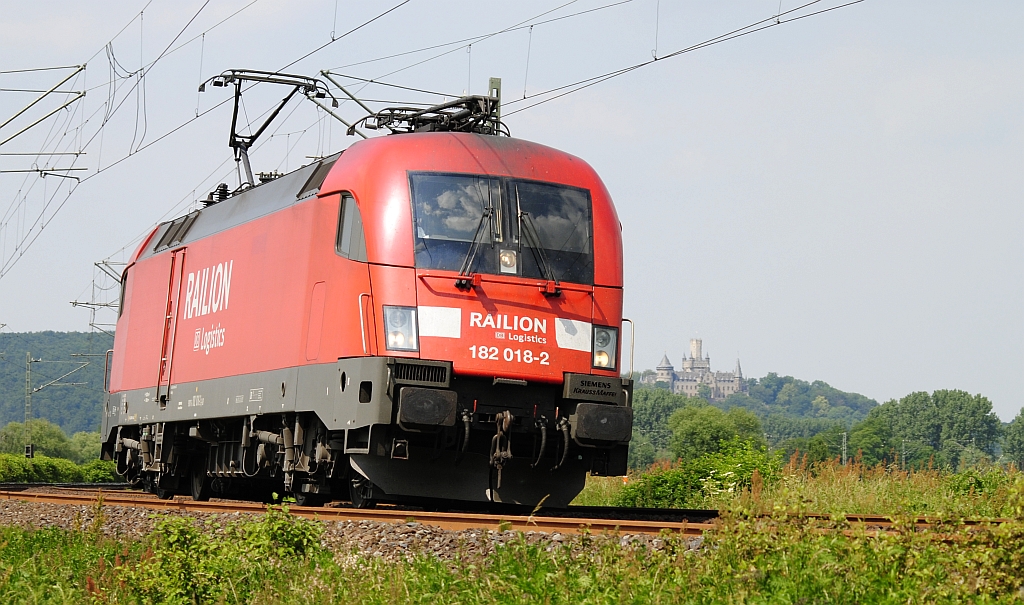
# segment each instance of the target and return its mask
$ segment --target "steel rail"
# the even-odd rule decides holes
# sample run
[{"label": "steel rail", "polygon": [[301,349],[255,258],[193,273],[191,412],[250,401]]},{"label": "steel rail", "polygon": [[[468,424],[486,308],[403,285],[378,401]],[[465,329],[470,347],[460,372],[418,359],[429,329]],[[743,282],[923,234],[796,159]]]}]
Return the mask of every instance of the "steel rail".
[{"label": "steel rail", "polygon": [[[607,533],[659,535],[666,531],[671,534],[700,535],[719,524],[702,516],[702,522],[619,518],[586,517],[586,512],[603,513],[606,507],[582,507],[584,511],[568,511],[562,516],[551,510],[529,515],[422,511],[393,508],[361,509],[338,507],[307,507],[292,505],[288,509],[294,514],[305,518],[338,521],[397,523],[415,522],[455,531],[474,529],[534,531],[546,533]],[[46,487],[67,490],[63,492],[30,492],[0,489],[0,499],[72,505],[96,505],[133,507],[170,512],[233,513],[237,512],[259,514],[266,512],[266,504],[228,500],[198,502],[180,496],[170,500],[161,500],[150,494],[142,492],[106,492],[101,488],[34,484],[32,488]],[[904,521],[896,515],[849,514],[840,516],[848,523],[878,532],[888,532]],[[984,519],[943,519],[938,517],[920,516],[911,519],[916,529],[929,529],[950,522],[959,523],[965,526],[996,525],[1010,521],[1002,518]],[[786,515],[789,520],[807,519],[822,521],[834,519],[832,515],[812,513]],[[634,509],[622,509],[623,517],[640,512]],[[714,511],[688,511],[705,514]]]},{"label": "steel rail", "polygon": [[31,489],[56,488],[57,489],[78,489],[109,490],[113,491],[131,489],[131,485],[127,483],[92,483],[88,482],[72,483],[5,482],[0,482],[0,491],[17,491]]},{"label": "steel rail", "polygon": [[[533,531],[548,533],[580,534],[585,532],[658,535],[666,531],[670,533],[697,536],[714,527],[714,523],[699,523],[550,517],[531,515],[503,515],[375,509],[332,508],[289,506],[290,513],[306,518],[337,521],[367,521],[387,523],[406,523],[412,521],[454,531],[474,529]],[[62,504],[121,506],[171,512],[233,513],[237,512],[258,514],[266,512],[265,504],[231,501],[217,501],[199,502],[185,499],[161,500],[154,497],[145,498],[103,493],[91,494],[35,493],[0,491],[0,500],[10,500]]]}]

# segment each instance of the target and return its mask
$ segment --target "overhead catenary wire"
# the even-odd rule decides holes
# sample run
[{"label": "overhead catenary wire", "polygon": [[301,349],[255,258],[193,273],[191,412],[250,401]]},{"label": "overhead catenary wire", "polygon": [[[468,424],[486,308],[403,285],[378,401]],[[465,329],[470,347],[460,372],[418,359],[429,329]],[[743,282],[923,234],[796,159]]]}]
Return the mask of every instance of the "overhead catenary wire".
[{"label": "overhead catenary wire", "polygon": [[554,8],[535,16],[493,33],[488,34],[473,42],[472,44],[455,48],[411,64],[396,70],[391,71],[378,77],[379,78],[384,78],[426,63],[447,55],[471,45],[494,37],[512,30],[534,20],[577,2],[579,0],[570,0]]},{"label": "overhead catenary wire", "polygon": [[864,2],[866,0],[852,0],[839,5],[786,19],[780,19],[781,15],[790,14],[819,3],[825,0],[813,0],[800,6],[709,39],[691,46],[680,49],[660,57],[584,79],[520,99],[510,101],[505,105],[513,105],[529,98],[542,97],[561,90],[570,89],[565,92],[552,96],[504,114],[506,117],[571,94],[592,86],[661,61],[777,26]]},{"label": "overhead catenary wire", "polygon": [[0,71],[0,75],[35,72],[59,70],[72,69],[79,67],[78,65],[72,65],[70,66],[61,66],[37,68],[31,68],[11,70],[6,70]]},{"label": "overhead catenary wire", "polygon": [[[154,225],[160,223],[169,218],[181,210],[190,196],[194,197],[194,192],[198,189],[202,189],[205,182],[222,181],[230,176],[234,168],[224,171],[221,176],[211,181],[211,177],[220,172],[224,165],[233,160],[229,155],[204,178],[200,180],[199,185],[184,196],[155,221]],[[128,248],[135,244],[152,231],[153,225],[149,225],[120,248],[106,257],[108,259],[122,253]],[[280,130],[295,110],[295,107],[268,137],[259,141],[252,151],[257,151],[281,134]],[[259,119],[271,110],[268,110],[256,118]],[[312,127],[315,123],[305,129],[306,130]]]},{"label": "overhead catenary wire", "polygon": [[412,0],[403,0],[403,1],[357,26],[337,37],[333,37],[330,41],[311,51],[277,70],[282,71],[311,56],[317,53],[338,41],[387,15],[410,2]]},{"label": "overhead catenary wire", "polygon": [[[206,1],[172,40],[156,59],[146,66],[140,55],[140,68],[133,72],[128,72],[117,60],[113,53],[112,42],[108,42],[97,54],[105,49],[107,53],[112,75],[111,82],[119,76],[125,79],[138,73],[135,83],[117,106],[110,108],[118,87],[116,84],[108,95],[108,102],[104,104],[104,121],[91,138],[86,142],[85,147],[94,140],[97,134],[101,134],[101,147],[97,162],[97,170],[92,176],[102,171],[102,134],[107,123],[128,98],[131,92],[144,83],[145,70],[154,66],[167,54],[174,43],[194,21],[198,15],[210,1]],[[58,186],[51,197],[45,201],[36,219],[29,225],[27,230],[23,229],[20,241],[15,245],[10,257],[6,257],[6,246],[0,257],[0,279],[4,276],[10,269],[24,254],[27,249],[38,236],[38,232],[34,233],[35,228],[39,227],[40,233],[47,223],[46,213],[58,191]],[[138,124],[139,102],[142,98],[141,91],[137,95],[137,117],[135,135],[129,150],[128,157],[143,148],[142,141],[136,147],[135,139],[138,135]],[[118,36],[126,30],[136,18],[140,20],[140,54],[142,51],[141,37],[142,33],[142,22],[144,11],[151,1],[136,16],[118,32]],[[42,121],[80,98],[84,93],[80,95],[33,123],[30,127]],[[66,197],[50,217],[50,220],[63,207],[67,200]],[[72,194],[76,187],[69,186],[67,198]],[[143,108],[142,115],[144,123],[146,122],[145,113]],[[143,136],[144,141],[146,127],[144,125]],[[10,136],[5,142],[14,138]],[[39,174],[47,174],[41,170]],[[19,136],[20,132],[13,136]]]},{"label": "overhead catenary wire", "polygon": [[[181,129],[197,119],[224,104],[222,101],[209,109],[209,110],[199,113],[191,119],[181,124],[148,143],[144,144],[140,141],[133,149],[130,149],[128,154],[118,159],[104,167],[102,164],[102,155],[98,156],[97,169],[94,173],[82,179],[83,182],[119,164],[132,155],[141,151],[160,141]],[[401,7],[412,0],[404,0],[372,18],[351,29],[340,36],[336,37],[329,42],[307,53],[283,67],[285,69],[325,48],[334,42],[345,37]],[[136,82],[117,106],[113,106],[113,95],[104,106],[105,110],[105,118],[103,124],[104,126],[123,104],[129,94],[140,84],[137,79]],[[181,33],[179,33],[164,50],[158,58],[148,65],[140,66],[140,71],[146,72],[162,57],[177,50],[187,44],[187,42],[177,48],[171,49],[175,41],[180,37]],[[30,239],[24,238],[14,248],[20,252],[13,259],[15,262],[23,255],[25,250],[34,242],[38,234]],[[123,69],[116,61],[111,52],[111,57],[112,68],[114,75],[126,76],[130,73]],[[100,135],[101,147],[100,154],[102,154],[102,134],[105,129],[101,127],[80,147],[84,148],[94,141],[98,133]],[[142,19],[144,11],[149,6],[149,2],[139,13],[120,30],[114,38],[118,36],[133,23],[135,18]],[[560,5],[531,19],[536,19],[575,2],[577,0],[571,0],[570,2]],[[10,263],[4,262],[0,267],[0,279],[10,268]],[[68,198],[64,198],[51,215],[51,218],[62,209]],[[46,202],[42,211],[39,217],[45,216],[45,212],[53,201],[52,195],[51,199]],[[229,18],[237,14],[246,8],[254,4],[256,0],[253,1],[240,9],[228,17]],[[30,233],[39,223],[39,218],[29,228]],[[203,39],[203,34],[199,34],[191,40],[189,42],[199,39]],[[75,188],[69,188],[68,197],[72,194]],[[182,31],[188,27],[195,17],[192,18]],[[226,18],[214,26],[215,27],[228,19]],[[123,73],[116,74],[119,67]],[[591,11],[598,10],[603,7],[598,7],[598,9],[590,9]],[[116,86],[112,95],[116,94]],[[111,50],[108,43],[107,48]],[[206,3],[199,10],[206,6]],[[627,2],[632,0],[624,0]],[[566,16],[558,18],[565,18]]]},{"label": "overhead catenary wire", "polygon": [[455,97],[460,96],[453,94],[434,91],[418,88],[400,85],[386,82],[376,79],[371,79],[329,71],[325,71],[324,73],[362,82],[373,84],[404,90],[423,93],[433,95]]},{"label": "overhead catenary wire", "polygon": [[[527,106],[520,108],[510,113],[517,113],[546,102],[578,91],[593,85],[643,67],[655,61],[651,61],[617,70],[582,80],[553,89],[531,95],[525,94],[523,99],[530,99],[539,98],[540,100]],[[138,153],[159,142],[195,121],[223,104],[229,100],[226,100],[213,106],[206,111],[198,112],[194,117],[164,133],[156,139],[145,143],[140,142],[133,151],[133,153]],[[655,60],[661,60],[687,52],[715,44],[736,37],[757,31],[764,28],[753,29],[752,31],[742,31],[752,26],[747,26],[747,28],[743,28],[734,35],[721,39],[713,39],[700,44],[693,48],[681,49],[671,54],[660,57]],[[441,93],[397,85],[380,81],[384,76],[372,79],[349,76],[341,74],[336,75],[357,81],[363,82],[367,84],[378,84],[418,92],[441,95]],[[861,2],[864,0],[857,0],[845,4],[806,15],[802,15],[789,19],[782,20],[777,18],[784,14],[793,14],[793,10],[797,10],[800,8],[787,11],[785,13],[779,12],[776,16],[776,24],[779,24],[805,18],[814,14],[819,14]],[[347,32],[343,36],[357,30],[374,21],[384,15],[404,5],[411,0],[407,0],[392,7],[383,13]],[[83,182],[102,172],[119,164],[128,158],[131,154],[125,156],[118,159],[106,167],[101,167],[94,173],[86,177]],[[318,52],[340,38],[340,37],[317,48],[288,64],[285,68],[294,64]],[[53,217],[67,201],[66,197],[55,211],[49,213],[48,219],[52,220]],[[95,134],[87,139],[89,143],[96,139]],[[173,52],[187,44],[186,43],[167,52]],[[239,10],[243,10],[256,2],[254,2],[247,5]],[[809,6],[812,4],[817,4],[817,1],[806,4],[804,7]],[[22,255],[27,246],[20,249]],[[561,19],[566,18],[569,16],[562,16],[555,19]],[[202,39],[202,34],[193,39]],[[510,105],[517,101],[511,101],[505,104]],[[3,270],[0,268],[0,278],[3,274]],[[564,4],[552,10],[568,5]],[[69,188],[69,197],[73,188]],[[85,148],[87,145],[81,145],[80,148]],[[421,64],[425,61],[421,61],[416,64]],[[617,4],[623,4],[626,2],[616,3]],[[524,28],[530,27],[528,24]],[[34,236],[31,241],[35,241]],[[597,9],[589,9],[592,11]],[[50,206],[48,202],[47,208]],[[432,60],[427,58],[427,61]],[[407,69],[411,66],[402,69]],[[455,96],[453,95],[445,95],[448,96]],[[55,190],[54,194],[58,193]],[[561,92],[561,94],[556,93]],[[49,220],[44,222],[49,222]],[[84,120],[84,112],[83,117]]]},{"label": "overhead catenary wire", "polygon": [[[400,3],[370,19],[346,32],[330,42],[319,47],[284,66],[281,70],[285,69],[325,48],[330,44],[347,36],[386,15],[412,0],[405,0]],[[159,137],[136,149],[135,154],[147,148],[173,134],[214,110],[227,103],[232,99],[228,98],[203,111],[168,131]],[[126,160],[133,154],[129,154],[102,168],[85,178],[84,182]],[[232,15],[236,14],[255,3],[255,0]]]},{"label": "overhead catenary wire", "polygon": [[450,52],[463,48],[465,43],[476,43],[501,34],[524,30],[537,25],[542,25],[630,3],[635,0],[619,0],[619,1],[573,13],[552,18],[530,24],[530,22],[567,6],[573,2],[566,3],[511,26],[496,31],[444,43],[431,45],[408,51],[400,52],[330,68],[331,70],[348,68],[422,52],[459,44],[460,46]]}]

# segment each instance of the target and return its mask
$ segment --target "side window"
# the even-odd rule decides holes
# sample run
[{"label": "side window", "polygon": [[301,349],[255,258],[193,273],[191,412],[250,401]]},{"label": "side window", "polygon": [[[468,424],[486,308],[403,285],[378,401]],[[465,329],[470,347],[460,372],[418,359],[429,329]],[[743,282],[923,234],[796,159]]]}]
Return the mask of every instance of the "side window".
[{"label": "side window", "polygon": [[125,271],[121,278],[120,289],[120,294],[118,304],[118,319],[122,316],[124,308],[126,288],[128,279],[128,273],[129,272]]},{"label": "side window", "polygon": [[355,261],[366,262],[367,260],[363,226],[359,209],[353,197],[348,194],[342,194],[339,215],[338,228],[336,240],[336,250],[338,254]]}]

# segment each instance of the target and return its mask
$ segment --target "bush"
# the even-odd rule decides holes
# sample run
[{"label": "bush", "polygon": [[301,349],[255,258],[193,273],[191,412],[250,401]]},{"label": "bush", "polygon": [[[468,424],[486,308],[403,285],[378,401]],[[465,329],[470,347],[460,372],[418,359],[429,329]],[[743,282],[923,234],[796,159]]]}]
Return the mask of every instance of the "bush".
[{"label": "bush", "polygon": [[80,483],[84,480],[82,470],[74,463],[69,460],[58,458],[51,458],[43,456],[38,456],[30,460],[32,468],[32,477],[31,482],[46,483]]},{"label": "bush", "polygon": [[724,443],[736,438],[764,445],[762,427],[757,417],[743,408],[733,408],[726,412],[708,405],[683,408],[673,413],[667,422],[672,432],[671,449],[675,457],[687,461],[694,460],[706,454],[711,454],[719,451]]},{"label": "bush", "polygon": [[123,478],[116,474],[116,464],[113,460],[109,461],[94,459],[82,465],[83,481],[89,483],[114,483],[123,481]]},{"label": "bush", "polygon": [[707,498],[726,493],[733,493],[752,486],[756,481],[762,484],[774,484],[781,475],[782,461],[778,454],[769,454],[766,449],[751,442],[734,439],[721,442],[719,451],[688,461],[681,461],[672,466],[654,467],[647,472],[633,476],[619,494],[617,505],[631,507],[665,507],[680,508],[697,507],[703,504]]},{"label": "bush", "polygon": [[296,569],[310,563],[330,561],[330,553],[321,546],[322,523],[303,519],[289,514],[287,508],[268,507],[268,512],[257,521],[241,520],[222,526],[209,520],[204,527],[190,517],[165,517],[157,522],[154,531],[156,539],[149,556],[142,558],[137,565],[125,568],[120,579],[128,593],[142,602],[179,603],[248,602],[263,601],[255,597],[269,585],[285,586]]},{"label": "bush", "polygon": [[32,473],[32,466],[29,459],[13,454],[0,454],[0,482],[13,483],[25,483],[31,481]]},{"label": "bush", "polygon": [[116,475],[113,461],[94,460],[82,466],[77,465],[69,460],[38,455],[30,459],[14,454],[0,454],[0,482],[13,483],[47,483],[120,482],[121,478]]}]

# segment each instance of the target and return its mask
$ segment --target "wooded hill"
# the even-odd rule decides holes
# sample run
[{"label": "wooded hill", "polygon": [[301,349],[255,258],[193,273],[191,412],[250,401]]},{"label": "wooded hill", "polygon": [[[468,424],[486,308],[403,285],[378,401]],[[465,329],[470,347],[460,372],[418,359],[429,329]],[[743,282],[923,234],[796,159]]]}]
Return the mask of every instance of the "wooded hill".
[{"label": "wooded hill", "polygon": [[1024,409],[1015,421],[1004,427],[992,410],[991,402],[983,396],[958,390],[939,390],[932,393],[918,392],[880,404],[859,394],[842,392],[822,382],[809,382],[770,374],[764,378],[747,381],[747,394],[735,394],[725,399],[709,402],[702,398],[671,394],[664,388],[638,388],[634,395],[634,433],[630,448],[630,468],[643,468],[659,459],[684,459],[716,449],[720,441],[735,438],[779,450],[788,456],[796,452],[808,455],[811,462],[832,459],[840,455],[845,441],[848,458],[861,457],[866,465],[898,463],[902,468],[931,466],[954,469],[995,461],[1024,466]]},{"label": "wooded hill", "polygon": [[[26,353],[43,362],[32,363],[32,388],[40,390],[32,395],[32,418],[44,418],[58,425],[69,435],[82,431],[98,431],[100,427],[103,390],[104,353],[114,345],[112,337],[103,333],[45,331],[24,333],[0,333],[0,427],[12,421],[24,421],[26,376]],[[74,369],[84,362],[89,364],[59,382],[86,383],[79,386],[43,385]],[[73,354],[89,354],[94,356],[74,358]]]}]

